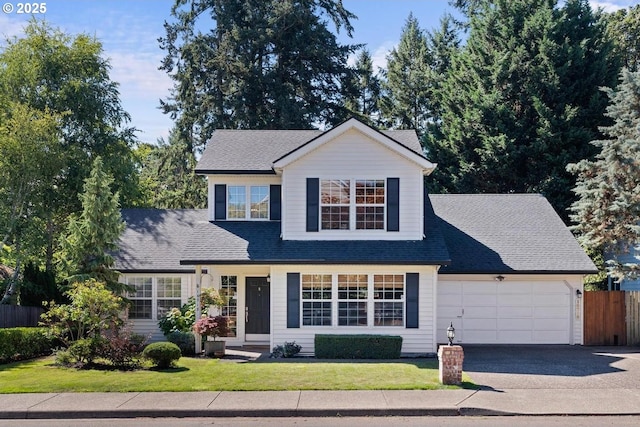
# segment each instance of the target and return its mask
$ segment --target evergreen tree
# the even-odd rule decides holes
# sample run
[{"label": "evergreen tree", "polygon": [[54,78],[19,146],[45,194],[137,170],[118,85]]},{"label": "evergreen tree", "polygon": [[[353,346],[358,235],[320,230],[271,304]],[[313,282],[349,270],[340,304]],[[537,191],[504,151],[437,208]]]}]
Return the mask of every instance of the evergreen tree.
[{"label": "evergreen tree", "polygon": [[592,12],[586,0],[568,0],[562,8],[556,8],[556,0],[484,0],[471,20],[467,45],[453,59],[451,70],[438,94],[437,104],[442,106],[442,137],[428,140],[429,158],[440,165],[429,181],[433,191],[481,193],[540,192],[545,194],[560,215],[564,217],[574,196],[571,191],[575,179],[566,171],[566,164],[591,157],[595,153],[589,142],[598,136],[598,126],[605,123],[606,98],[597,88],[615,85],[616,68],[611,43],[605,38],[603,25]]},{"label": "evergreen tree", "polygon": [[397,129],[415,129],[420,135],[426,129],[430,115],[430,77],[429,66],[431,60],[426,37],[420,28],[418,20],[410,13],[403,28],[398,47],[393,49],[387,57],[387,69],[384,74],[383,93],[381,104],[381,109],[384,120],[390,127]]},{"label": "evergreen tree", "polygon": [[603,14],[603,18],[606,22],[607,26],[607,34],[614,42],[616,51],[625,67],[630,71],[634,72],[639,70],[640,64],[640,5],[632,6],[627,9],[622,9],[610,14]]},{"label": "evergreen tree", "polygon": [[142,157],[141,183],[147,196],[146,204],[155,208],[170,209],[205,208],[207,203],[207,184],[205,178],[195,174],[196,159],[194,154],[188,151],[188,146],[185,142],[180,141],[178,132],[174,129],[170,133],[168,143],[161,138],[156,146],[146,146]]},{"label": "evergreen tree", "polygon": [[114,291],[119,289],[118,278],[118,273],[112,270],[114,259],[109,253],[117,249],[117,242],[124,229],[124,223],[121,217],[119,207],[119,194],[112,192],[111,187],[114,181],[112,177],[106,173],[101,157],[97,157],[94,161],[90,176],[85,180],[83,193],[79,196],[82,204],[82,212],[71,217],[67,230],[66,237],[62,242],[61,261],[62,272],[70,282],[78,282],[92,278],[105,283]]},{"label": "evergreen tree", "polygon": [[[165,24],[166,36],[160,40],[161,46],[167,53],[161,68],[169,73],[175,83],[171,98],[162,102],[163,111],[175,117],[181,140],[188,142],[188,150],[201,149],[216,128],[284,129],[311,128],[317,124],[330,126],[346,116],[342,94],[342,83],[347,82],[352,71],[347,64],[348,55],[355,50],[355,46],[341,45],[327,27],[325,17],[331,18],[338,29],[344,26],[350,35],[352,29],[349,20],[355,17],[343,8],[341,0],[176,0],[171,12],[176,22]],[[211,22],[214,28],[204,33],[196,29]]]},{"label": "evergreen tree", "polygon": [[380,112],[379,108],[381,88],[381,83],[379,77],[374,73],[372,60],[370,52],[366,49],[360,50],[355,63],[355,75],[353,76],[351,84],[346,86],[354,91],[350,94],[346,94],[345,105],[351,114],[360,120],[374,126],[380,122]]},{"label": "evergreen tree", "polygon": [[571,207],[571,218],[575,223],[574,228],[581,243],[589,248],[602,250],[606,255],[613,255],[613,259],[608,261],[610,272],[618,280],[628,275],[634,275],[638,269],[637,263],[624,265],[616,260],[616,256],[626,252],[635,244],[640,243],[640,72],[633,73],[625,69],[621,75],[621,82],[617,89],[604,89],[610,100],[606,115],[613,120],[613,125],[603,128],[603,132],[608,139],[596,140],[591,143],[600,150],[594,160],[584,160],[568,166],[569,170],[577,175],[577,183],[574,190],[578,197]]}]

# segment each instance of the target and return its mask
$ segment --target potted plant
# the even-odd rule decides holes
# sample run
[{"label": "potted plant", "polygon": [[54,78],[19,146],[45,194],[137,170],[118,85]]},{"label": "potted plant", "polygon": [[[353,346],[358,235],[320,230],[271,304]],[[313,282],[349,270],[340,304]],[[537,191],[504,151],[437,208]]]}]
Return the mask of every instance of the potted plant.
[{"label": "potted plant", "polygon": [[[212,355],[218,357],[224,356],[225,352],[225,340],[216,341],[216,337],[225,337],[229,333],[228,320],[225,316],[218,315],[214,317],[209,316],[203,317],[195,322],[193,329],[195,333],[207,338],[204,344],[205,355],[208,356]],[[210,336],[212,340],[208,339]]]}]

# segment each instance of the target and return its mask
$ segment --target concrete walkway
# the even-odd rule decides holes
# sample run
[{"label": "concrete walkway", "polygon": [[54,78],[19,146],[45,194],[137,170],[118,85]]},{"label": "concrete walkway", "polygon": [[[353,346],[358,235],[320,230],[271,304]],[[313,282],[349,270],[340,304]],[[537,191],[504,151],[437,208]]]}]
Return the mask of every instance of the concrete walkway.
[{"label": "concrete walkway", "polygon": [[0,395],[0,419],[50,419],[95,418],[174,417],[242,417],[351,416],[428,415],[437,416],[472,415],[640,415],[640,389],[617,390],[614,394],[611,390],[509,389],[500,391],[486,390],[446,390],[424,391],[413,390],[399,391],[382,390],[368,391],[289,391],[267,392],[97,393],[74,393],[10,394]]}]

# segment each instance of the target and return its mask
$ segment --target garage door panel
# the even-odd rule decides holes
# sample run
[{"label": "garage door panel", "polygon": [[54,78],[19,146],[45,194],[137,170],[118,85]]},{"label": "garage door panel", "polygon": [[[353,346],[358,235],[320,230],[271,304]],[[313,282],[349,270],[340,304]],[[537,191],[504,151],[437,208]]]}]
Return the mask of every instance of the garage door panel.
[{"label": "garage door panel", "polygon": [[534,307],[534,317],[539,318],[564,319],[567,317],[567,307],[558,306],[556,307]]},{"label": "garage door panel", "polygon": [[498,318],[529,318],[533,317],[534,313],[534,308],[530,306],[522,306],[518,307],[510,306],[501,306],[497,308]]},{"label": "garage door panel", "polygon": [[544,306],[566,306],[569,300],[569,296],[567,292],[566,294],[537,294],[533,295],[533,301],[534,305],[539,306],[543,305]]},{"label": "garage door panel", "polygon": [[499,343],[508,344],[506,343],[519,344],[525,344],[534,342],[533,339],[533,332],[530,330],[501,330],[499,334]]},{"label": "garage door panel", "polygon": [[464,319],[477,318],[490,318],[497,319],[497,307],[493,306],[477,307],[473,307],[465,306],[464,311]]},{"label": "garage door panel", "polygon": [[568,320],[560,319],[534,319],[534,330],[562,331],[567,330],[569,324]]},{"label": "garage door panel", "polygon": [[499,319],[497,322],[497,327],[499,331],[527,330],[529,331],[533,330],[534,322],[533,318],[512,318],[508,319]]},{"label": "garage door panel", "polygon": [[548,344],[566,343],[569,339],[567,331],[534,331],[533,338],[535,343]]},{"label": "garage door panel", "polygon": [[491,330],[471,329],[465,328],[464,333],[464,342],[469,343],[486,344],[497,343],[497,333],[495,329]]},{"label": "garage door panel", "polygon": [[498,296],[498,304],[501,306],[531,306],[532,302],[532,298],[530,294],[503,294]]},{"label": "garage door panel", "polygon": [[461,343],[495,344],[523,344],[550,343],[557,344],[570,343],[571,316],[572,300],[569,288],[562,282],[512,282],[506,281],[501,283],[493,282],[458,282],[452,283],[440,282],[438,289],[438,312],[437,327],[441,343],[446,330],[452,320],[456,329],[456,342],[459,338]]}]

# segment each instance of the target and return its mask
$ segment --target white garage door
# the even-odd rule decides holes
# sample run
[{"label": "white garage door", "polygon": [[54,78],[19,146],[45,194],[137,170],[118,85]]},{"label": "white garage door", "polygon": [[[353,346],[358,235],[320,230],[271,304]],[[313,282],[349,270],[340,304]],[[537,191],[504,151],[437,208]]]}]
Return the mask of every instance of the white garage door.
[{"label": "white garage door", "polygon": [[570,289],[562,282],[471,282],[453,282],[439,281],[438,286],[437,313],[438,343],[446,342],[446,330],[452,321],[455,328],[455,343],[495,344],[570,344],[571,308]]}]

